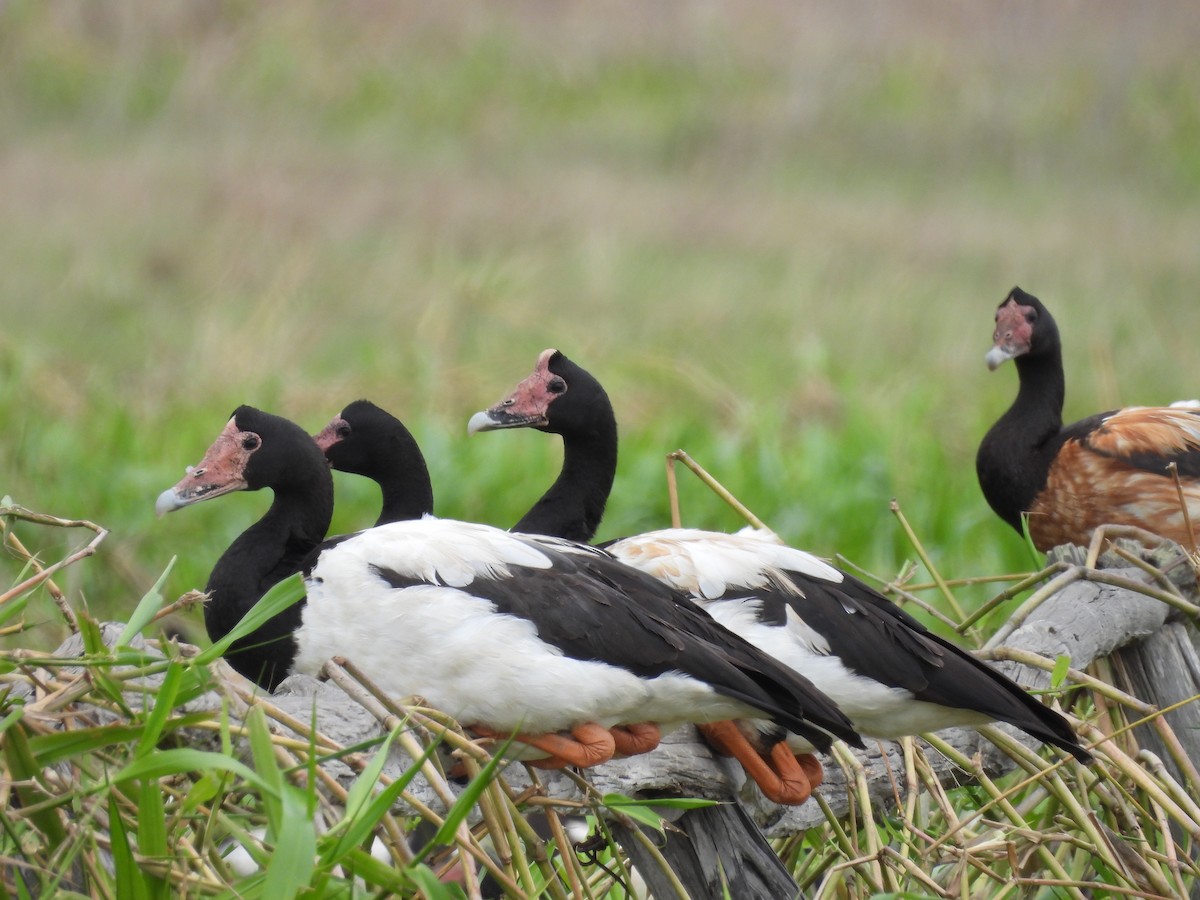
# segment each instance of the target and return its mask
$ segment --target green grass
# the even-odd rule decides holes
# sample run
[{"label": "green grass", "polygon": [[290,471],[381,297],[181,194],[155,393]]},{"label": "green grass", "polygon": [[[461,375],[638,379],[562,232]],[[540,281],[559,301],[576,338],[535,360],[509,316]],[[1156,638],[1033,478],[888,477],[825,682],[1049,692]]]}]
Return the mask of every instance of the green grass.
[{"label": "green grass", "polygon": [[[943,16],[883,9],[851,14],[835,4],[799,11],[759,3],[745,10],[505,6],[330,10],[319,4],[154,7],[133,1],[84,11],[69,4],[10,3],[0,15],[0,190],[7,202],[0,228],[0,422],[0,491],[37,510],[97,520],[113,532],[85,581],[71,583],[101,616],[115,617],[177,556],[168,594],[200,586],[221,549],[267,502],[250,496],[155,522],[152,499],[200,455],[237,403],[250,402],[317,428],[352,397],[368,396],[406,418],[428,450],[441,514],[509,525],[553,477],[558,450],[540,434],[463,438],[465,418],[505,393],[544,346],[559,346],[608,385],[622,422],[622,464],[603,537],[665,524],[662,454],[682,445],[791,542],[892,577],[913,554],[887,507],[895,497],[946,576],[984,575],[1031,568],[1021,540],[990,515],[973,480],[973,447],[1014,393],[1015,373],[984,370],[993,308],[1013,282],[1037,293],[1057,312],[1067,344],[1070,413],[1195,396],[1200,173],[1194,11],[1179,8],[1147,17],[1119,5],[1028,18],[1000,4]],[[339,480],[341,530],[374,518],[365,486]],[[707,496],[689,492],[688,523],[729,529],[739,523]]]}]

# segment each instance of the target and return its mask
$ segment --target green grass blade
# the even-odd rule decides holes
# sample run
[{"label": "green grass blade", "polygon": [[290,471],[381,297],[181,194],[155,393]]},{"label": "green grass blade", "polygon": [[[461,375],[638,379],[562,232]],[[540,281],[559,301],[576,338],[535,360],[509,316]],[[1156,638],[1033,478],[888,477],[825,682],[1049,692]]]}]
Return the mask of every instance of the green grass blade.
[{"label": "green grass blade", "polygon": [[43,767],[78,756],[82,756],[100,749],[119,744],[137,741],[143,733],[143,726],[115,724],[35,736],[29,742],[34,755]]},{"label": "green grass blade", "polygon": [[[155,782],[146,782],[142,784],[137,823],[138,845],[142,856],[149,859],[169,860],[171,856],[169,849],[162,792]],[[147,886],[152,897],[166,899],[170,897],[170,884],[167,880],[145,872]]]},{"label": "green grass blade", "polygon": [[24,708],[18,706],[13,709],[0,720],[0,736],[3,736],[6,731],[14,724],[20,721],[24,715]]},{"label": "green grass blade", "polygon": [[21,615],[28,605],[31,595],[32,594],[27,592],[9,600],[0,606],[0,626],[6,625],[12,620]]},{"label": "green grass blade", "polygon": [[163,598],[162,587],[176,561],[173,556],[166,568],[151,588],[143,597],[135,608],[128,621],[117,640],[117,646],[125,646],[151,622],[163,604]]},{"label": "green grass blade", "polygon": [[86,655],[99,656],[108,654],[108,649],[103,640],[98,623],[91,616],[81,615],[79,619],[80,635]]},{"label": "green grass blade", "polygon": [[243,779],[266,796],[277,796],[277,791],[254,771],[240,761],[220,753],[183,748],[158,750],[148,756],[135,760],[116,773],[111,780],[118,782],[139,778],[158,778],[196,772],[225,771]]},{"label": "green grass blade", "polygon": [[281,819],[277,827],[275,850],[268,864],[263,892],[265,897],[294,897],[313,880],[316,854],[316,836],[308,796],[305,791],[291,784],[284,784],[280,799]]},{"label": "green grass blade", "polygon": [[127,831],[116,798],[116,792],[110,792],[108,805],[110,828],[112,863],[116,880],[116,897],[134,900],[149,900],[150,893],[145,874],[138,866],[129,844]]},{"label": "green grass blade", "polygon": [[186,815],[190,815],[203,805],[208,804],[218,795],[225,780],[224,778],[213,773],[206,773],[194,782],[184,798],[181,811]]},{"label": "green grass blade", "polygon": [[145,722],[144,729],[135,752],[135,757],[140,758],[153,751],[156,747],[166,724],[176,704],[176,696],[183,679],[184,668],[177,663],[172,662],[168,667],[164,678],[150,707],[150,713]]},{"label": "green grass blade", "polygon": [[[77,619],[85,652],[90,657],[110,658],[113,651],[105,644],[99,624],[88,615],[79,615]],[[105,666],[101,665],[89,666],[89,674],[96,688],[114,703],[124,709],[125,703],[122,687],[110,677]]]},{"label": "green grass blade", "polygon": [[440,881],[432,870],[424,864],[415,864],[405,870],[404,874],[420,891],[422,896],[428,900],[458,900],[466,895],[457,885],[449,885]]},{"label": "green grass blade", "polygon": [[1056,659],[1051,675],[1051,689],[1059,689],[1063,684],[1069,671],[1071,659],[1068,655],[1060,654]]},{"label": "green grass blade", "polygon": [[[403,895],[409,884],[406,876],[411,873],[411,869],[398,870],[390,863],[379,860],[360,848],[355,847],[340,861],[348,873],[363,880],[375,890],[385,892],[389,895]],[[428,868],[423,866],[413,868]]]},{"label": "green grass blade", "polygon": [[[38,763],[44,767],[114,745],[138,742],[144,737],[145,728],[141,725],[114,724],[34,736],[28,740]],[[206,712],[199,712],[170,719],[166,723],[170,731],[210,721],[210,715]]]},{"label": "green grass blade", "polygon": [[404,726],[404,722],[392,729],[367,765],[355,780],[348,792],[345,807],[346,819],[350,819],[357,815],[361,809],[368,804],[373,790],[376,785],[386,763],[388,754],[395,739]]},{"label": "green grass blade", "polygon": [[664,829],[663,818],[652,809],[635,802],[624,804],[619,802],[610,804],[606,798],[605,805],[611,805],[633,820],[652,828],[662,833]]},{"label": "green grass blade", "polygon": [[[330,862],[336,862],[353,849],[359,847],[364,843],[379,821],[420,770],[422,766],[435,750],[440,740],[434,742],[395,780],[383,790],[372,796],[371,792],[378,780],[378,774],[386,760],[388,748],[400,729],[399,725],[389,736],[387,741],[370,765],[356,780],[347,803],[345,817],[338,826],[343,832],[323,857]],[[369,777],[369,770],[376,770]],[[355,797],[356,790],[362,797]]]},{"label": "green grass blade", "polygon": [[432,846],[451,843],[459,825],[465,820],[495,775],[503,761],[503,755],[514,740],[510,737],[497,751],[489,762],[461,793],[449,811],[442,825],[429,843],[414,859],[420,860]]},{"label": "green grass blade", "polygon": [[268,823],[274,833],[278,834],[283,820],[283,797],[285,782],[284,777],[275,759],[273,745],[263,712],[257,705],[251,709],[246,719],[249,741],[256,771],[267,789],[262,798],[267,815]]},{"label": "green grass blade", "polygon": [[180,705],[188,703],[212,689],[213,683],[212,673],[207,665],[187,665],[176,697],[176,704]]},{"label": "green grass blade", "polygon": [[[50,798],[49,794],[42,789],[38,781],[43,768],[35,759],[23,726],[18,723],[6,731],[3,743],[4,755],[9,777],[14,781],[30,781],[29,785],[14,786],[14,790],[22,806],[29,808]],[[28,815],[29,820],[45,837],[51,850],[57,849],[67,838],[67,833],[56,808],[42,808]]]},{"label": "green grass blade", "polygon": [[304,584],[300,575],[296,574],[276,584],[252,607],[238,624],[225,636],[194,658],[194,665],[205,665],[214,661],[223,655],[232,643],[254,632],[263,624],[304,597]]},{"label": "green grass blade", "polygon": [[702,808],[718,805],[719,801],[697,798],[667,798],[647,800],[640,800],[616,793],[603,795],[602,804],[610,808],[626,810],[633,807],[657,808],[665,808],[687,810]]}]

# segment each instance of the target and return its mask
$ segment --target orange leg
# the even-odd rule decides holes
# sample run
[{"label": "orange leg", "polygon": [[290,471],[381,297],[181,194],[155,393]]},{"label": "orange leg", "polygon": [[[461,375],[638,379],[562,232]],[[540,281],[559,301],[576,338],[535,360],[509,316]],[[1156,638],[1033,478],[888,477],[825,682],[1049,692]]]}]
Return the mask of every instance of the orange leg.
[{"label": "orange leg", "polygon": [[654,750],[659,744],[661,740],[661,731],[655,723],[647,722],[643,723],[635,723],[619,726],[615,726],[609,730],[615,740],[616,752],[626,756],[636,755]]},{"label": "orange leg", "polygon": [[718,752],[735,757],[766,797],[776,803],[788,805],[800,805],[810,797],[813,786],[807,773],[815,767],[822,779],[819,762],[809,753],[803,761],[792,755],[785,743],[779,742],[771,749],[769,762],[754,748],[734,723],[727,721],[696,726]]},{"label": "orange leg", "polygon": [[[545,751],[552,759],[531,761],[535,765],[543,763],[542,768],[560,768],[570,765],[586,768],[608,761],[615,754],[616,746],[613,735],[596,723],[583,723],[572,728],[570,738],[556,733],[536,735],[517,733],[512,736],[514,740]],[[474,725],[471,730],[483,737],[505,740],[508,736],[481,725]]]},{"label": "orange leg", "polygon": [[817,788],[823,783],[824,777],[823,769],[819,761],[814,754],[810,753],[794,754],[795,760],[800,766],[808,780],[811,789]]}]

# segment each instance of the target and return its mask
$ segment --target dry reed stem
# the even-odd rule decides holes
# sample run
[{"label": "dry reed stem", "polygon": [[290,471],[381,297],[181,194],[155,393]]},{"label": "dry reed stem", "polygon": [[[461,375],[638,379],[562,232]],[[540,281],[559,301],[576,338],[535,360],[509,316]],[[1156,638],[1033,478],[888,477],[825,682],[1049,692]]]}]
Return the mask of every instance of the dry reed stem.
[{"label": "dry reed stem", "polygon": [[[0,519],[5,519],[6,542],[25,554],[25,558],[36,570],[34,575],[0,595],[0,606],[21,595],[44,582],[49,582],[54,574],[80,560],[93,555],[108,533],[106,529],[87,520],[66,519],[34,512],[16,505],[2,505],[0,509]],[[26,551],[10,530],[9,518],[52,527],[65,528],[84,528],[94,532],[95,537],[84,546],[76,550],[63,559],[49,566],[44,567]],[[51,593],[68,626],[74,632],[78,632],[78,623],[73,611],[56,587]]]},{"label": "dry reed stem", "polygon": [[667,455],[668,486],[671,496],[672,521],[674,527],[678,527],[678,515],[679,507],[674,472],[674,463],[679,460],[686,466],[721,499],[755,528],[771,530],[713,476],[683,450],[678,449]]},{"label": "dry reed stem", "polygon": [[[73,610],[67,601],[65,596],[53,579],[47,578],[45,582],[46,589],[51,596],[72,633],[78,633],[79,626]],[[44,568],[40,562],[24,545],[13,531],[8,530],[5,536],[7,542],[19,557],[33,567],[36,573],[44,572]]]},{"label": "dry reed stem", "polygon": [[960,622],[964,620],[965,614],[954,595],[942,578],[938,569],[933,563],[922,543],[911,526],[897,501],[893,498],[889,504],[889,508],[898,520],[903,531],[937,586],[943,598]]},{"label": "dry reed stem", "polygon": [[[572,894],[575,900],[583,900],[583,881],[577,859],[574,854],[573,849],[554,805],[548,805],[541,808],[548,822],[552,838],[559,852]],[[534,767],[527,767],[533,791],[540,796],[546,792],[539,773]]]},{"label": "dry reed stem", "polygon": [[[879,590],[886,594],[891,594],[908,604],[918,607],[921,611],[952,629],[959,627],[956,620],[937,609],[912,592],[912,588],[904,587],[901,579],[888,581],[867,571],[853,562],[837,555],[837,564],[866,581],[880,585]],[[931,589],[936,585],[927,586]]]}]

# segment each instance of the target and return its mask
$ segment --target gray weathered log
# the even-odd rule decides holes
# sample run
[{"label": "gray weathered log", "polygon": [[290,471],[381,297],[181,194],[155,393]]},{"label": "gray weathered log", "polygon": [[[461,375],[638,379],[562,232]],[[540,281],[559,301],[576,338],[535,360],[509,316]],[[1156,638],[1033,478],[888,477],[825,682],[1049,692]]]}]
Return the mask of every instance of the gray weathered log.
[{"label": "gray weathered log", "polygon": [[[1200,764],[1200,703],[1193,702],[1200,689],[1200,633],[1193,624],[1186,622],[1168,622],[1163,628],[1141,641],[1124,648],[1112,657],[1118,687],[1162,709],[1184,704],[1165,713],[1164,717],[1191,760]],[[1134,729],[1139,745],[1164,760],[1174,778],[1184,784],[1184,777],[1156,729],[1144,725]]]},{"label": "gray weathered log", "polygon": [[[1164,710],[1183,703],[1163,715],[1190,760],[1200,761],[1200,703],[1193,702],[1200,690],[1200,630],[1177,611],[1153,599],[1142,597],[1145,603],[1130,599],[1114,603],[1113,587],[1078,582],[1070,587],[1076,592],[1093,592],[1095,600],[1074,605],[1078,616],[1068,626],[1082,635],[1077,641],[1086,640],[1086,635],[1103,635],[1108,630],[1097,620],[1109,616],[1123,616],[1136,609],[1141,615],[1116,624],[1132,637],[1119,647],[1092,649],[1093,659],[1109,655],[1114,673],[1114,686]],[[1146,555],[1184,594],[1194,600],[1197,594],[1195,569],[1176,545],[1167,543]],[[1184,783],[1184,777],[1156,728],[1144,724],[1133,731],[1139,745],[1164,760],[1172,776]],[[1051,560],[1080,565],[1084,555],[1081,547],[1059,547],[1049,555]],[[1111,558],[1101,558],[1100,567],[1113,564]]]}]

